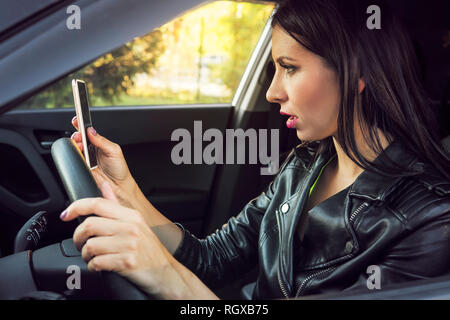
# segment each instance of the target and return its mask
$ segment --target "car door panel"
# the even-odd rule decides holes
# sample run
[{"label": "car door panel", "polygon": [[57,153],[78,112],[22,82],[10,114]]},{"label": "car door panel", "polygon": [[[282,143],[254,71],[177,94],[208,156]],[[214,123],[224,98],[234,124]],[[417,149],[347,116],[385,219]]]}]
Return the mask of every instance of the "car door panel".
[{"label": "car door panel", "polygon": [[3,172],[0,182],[0,198],[3,205],[23,216],[28,219],[39,210],[54,211],[60,208],[64,205],[64,200],[62,191],[58,187],[55,179],[45,162],[35,148],[26,138],[17,132],[5,129],[0,129],[0,148],[3,154],[1,158],[1,163],[0,167]]},{"label": "car door panel", "polygon": [[[191,132],[191,145],[194,137],[193,127],[194,121],[201,121],[203,129],[216,128],[224,132],[233,109],[230,105],[194,106],[108,107],[92,108],[92,118],[94,126],[99,133],[121,146],[131,172],[145,195],[153,204],[171,220],[183,223],[195,234],[200,234],[207,212],[209,193],[212,187],[216,166],[204,164],[187,164],[175,165],[171,158],[171,150],[179,141],[171,141],[171,135],[174,130],[183,128]],[[53,110],[23,110],[9,112],[0,118],[0,128],[14,128],[12,129],[1,129],[1,143],[17,149],[30,166],[37,180],[35,189],[39,189],[40,183],[42,198],[38,202],[30,203],[24,199],[33,196],[25,193],[21,199],[0,185],[1,202],[16,213],[28,217],[40,210],[46,210],[50,212],[60,212],[68,202],[66,195],[51,159],[50,150],[51,143],[62,136],[69,137],[74,130],[70,123],[75,113],[73,109],[55,109]],[[17,172],[23,171],[23,165],[16,167]],[[20,181],[20,186],[25,182]]]}]

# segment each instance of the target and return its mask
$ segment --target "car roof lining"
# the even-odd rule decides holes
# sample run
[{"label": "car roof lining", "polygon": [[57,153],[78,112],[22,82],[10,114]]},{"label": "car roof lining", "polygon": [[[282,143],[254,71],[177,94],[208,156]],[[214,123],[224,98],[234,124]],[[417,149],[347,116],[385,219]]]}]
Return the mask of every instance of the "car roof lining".
[{"label": "car roof lining", "polygon": [[15,0],[2,0],[0,6],[0,34],[1,34],[10,29],[11,29],[43,11],[46,11],[58,3],[67,2],[63,0],[41,0],[37,1],[33,0],[23,0],[19,1]]}]

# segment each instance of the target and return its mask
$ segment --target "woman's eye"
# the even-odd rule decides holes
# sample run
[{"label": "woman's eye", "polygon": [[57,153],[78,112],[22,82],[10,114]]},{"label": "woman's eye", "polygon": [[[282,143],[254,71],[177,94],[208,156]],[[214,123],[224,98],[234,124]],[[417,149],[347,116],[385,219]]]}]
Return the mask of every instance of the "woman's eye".
[{"label": "woman's eye", "polygon": [[297,67],[289,65],[281,64],[280,63],[280,67],[283,67],[281,68],[286,69],[287,73],[294,73],[297,69]]}]

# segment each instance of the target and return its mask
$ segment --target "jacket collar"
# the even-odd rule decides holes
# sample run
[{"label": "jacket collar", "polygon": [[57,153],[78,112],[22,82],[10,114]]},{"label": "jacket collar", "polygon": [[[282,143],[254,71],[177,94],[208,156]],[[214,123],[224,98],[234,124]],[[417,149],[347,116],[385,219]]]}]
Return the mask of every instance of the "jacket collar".
[{"label": "jacket collar", "polygon": [[[395,176],[396,177],[381,174],[373,171],[365,170],[357,177],[350,190],[351,195],[370,198],[371,200],[384,201],[389,194],[394,190],[394,188],[403,177]],[[414,175],[418,175],[423,171],[423,167],[415,165],[419,159],[401,143],[398,141],[394,141],[374,160],[374,164],[378,164],[385,165],[393,162],[400,165],[408,171],[415,171]]]},{"label": "jacket collar", "polygon": [[[348,194],[352,196],[380,202],[384,201],[389,194],[391,193],[402,178],[401,176],[390,176],[381,174],[374,171],[364,170],[357,178],[351,186]],[[418,162],[418,158],[399,141],[394,140],[372,163],[384,165],[394,162],[409,171],[416,172],[412,175],[420,174],[423,170],[423,166]],[[322,167],[336,152],[334,148],[325,148],[328,149],[317,156],[317,160],[309,167],[309,163],[314,160],[314,149],[317,145],[315,143],[307,148],[296,148],[295,153],[297,157],[315,178]],[[332,143],[330,139],[329,143]]]}]

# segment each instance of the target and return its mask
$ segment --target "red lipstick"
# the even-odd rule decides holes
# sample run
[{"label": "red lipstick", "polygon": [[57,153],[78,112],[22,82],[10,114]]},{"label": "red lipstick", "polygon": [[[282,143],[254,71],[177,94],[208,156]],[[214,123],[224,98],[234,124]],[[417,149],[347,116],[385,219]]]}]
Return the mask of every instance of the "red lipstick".
[{"label": "red lipstick", "polygon": [[286,125],[289,129],[293,128],[295,127],[298,120],[298,117],[295,116],[284,112],[280,111],[280,114],[283,115],[291,117],[287,120]]}]

